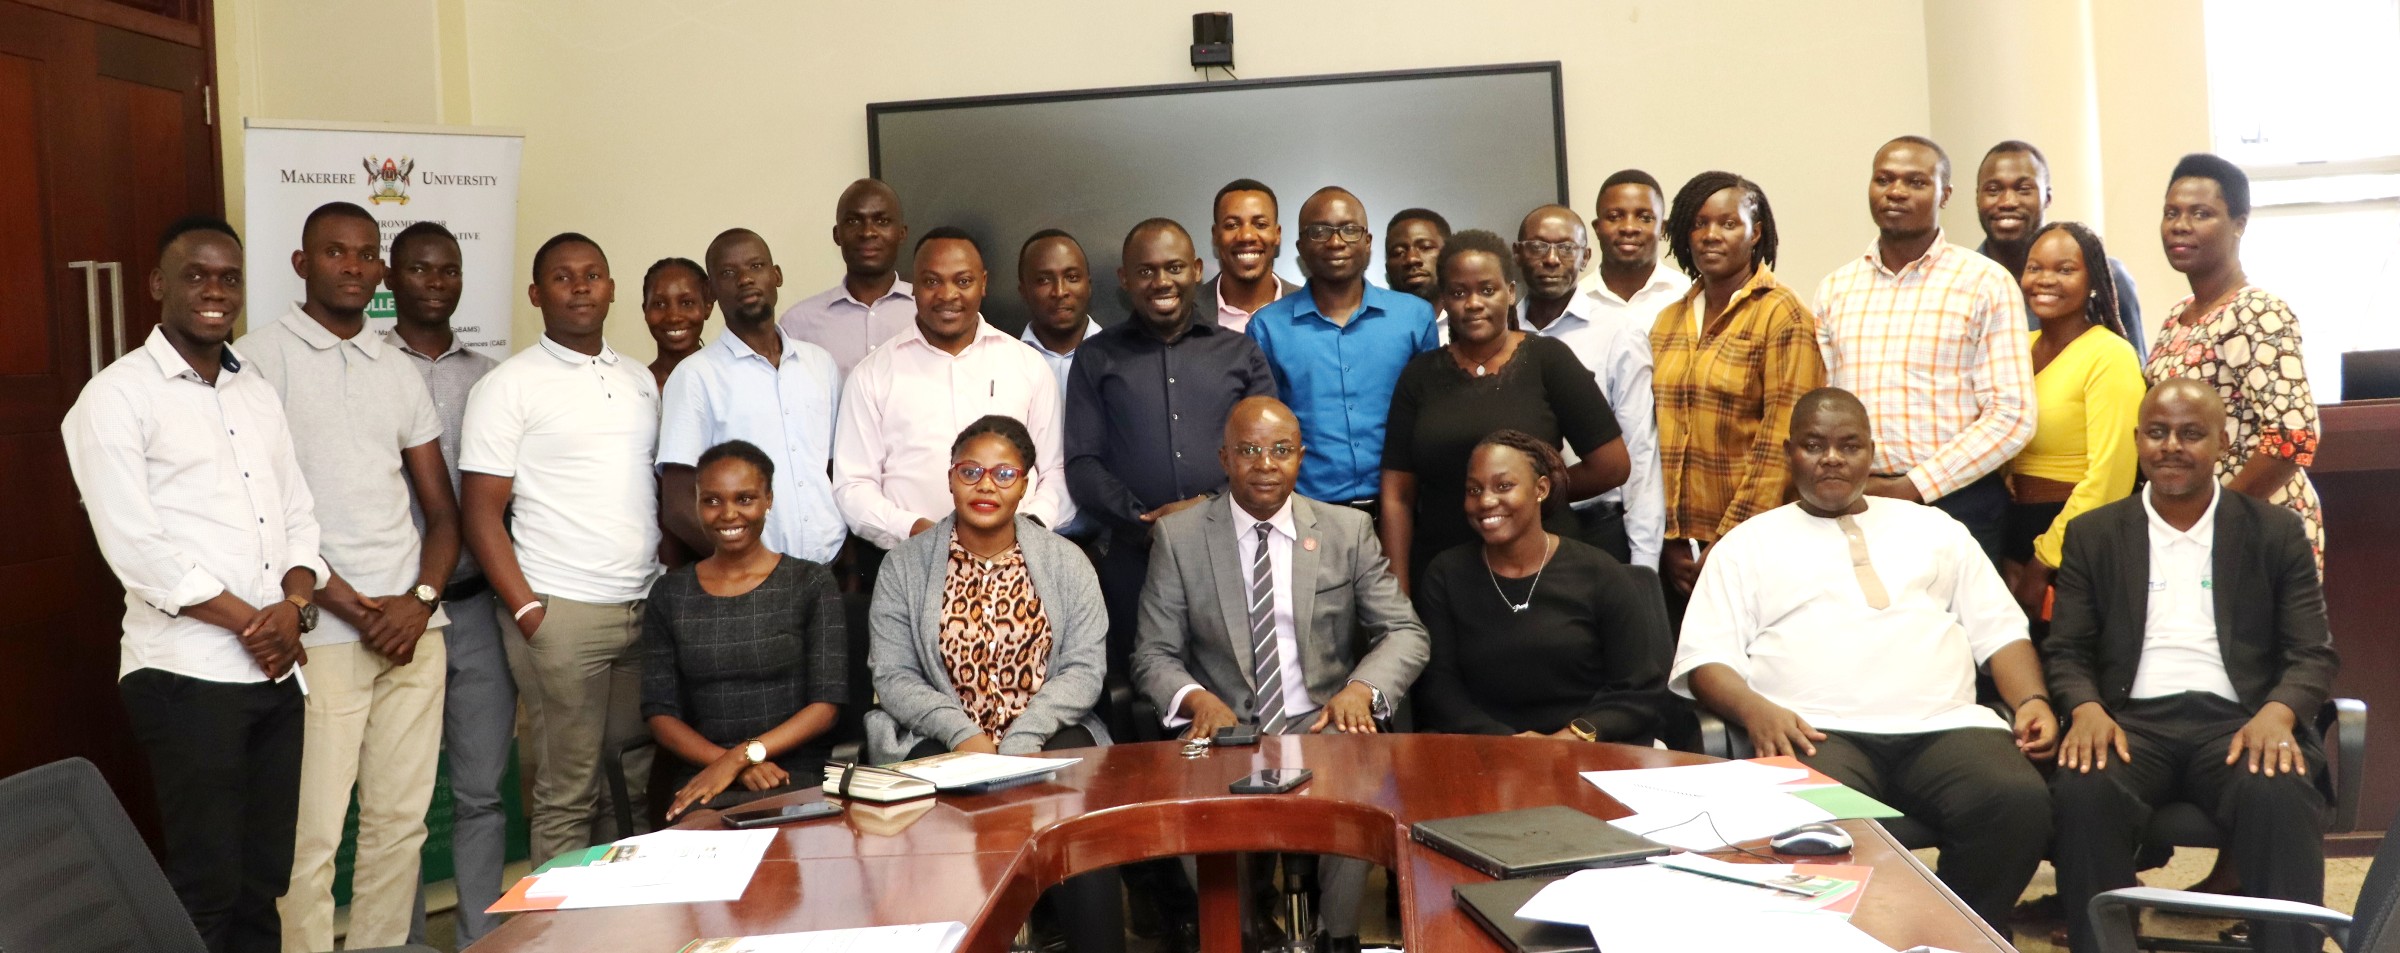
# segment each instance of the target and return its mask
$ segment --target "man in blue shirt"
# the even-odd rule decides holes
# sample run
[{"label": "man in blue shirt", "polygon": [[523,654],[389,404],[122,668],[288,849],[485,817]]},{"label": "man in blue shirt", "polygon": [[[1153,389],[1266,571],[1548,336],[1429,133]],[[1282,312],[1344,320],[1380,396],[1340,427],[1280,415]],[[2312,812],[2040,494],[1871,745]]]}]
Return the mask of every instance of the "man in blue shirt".
[{"label": "man in blue shirt", "polygon": [[710,289],[725,320],[726,332],[678,367],[665,387],[658,454],[664,525],[698,554],[712,553],[715,540],[698,519],[695,492],[697,460],[709,447],[738,438],[757,445],[777,461],[763,540],[774,551],[823,564],[831,563],[845,541],[846,526],[834,504],[828,469],[841,373],[827,350],[783,333],[775,322],[775,306],[782,275],[762,237],[738,227],[718,235],[705,254]]},{"label": "man in blue shirt", "polygon": [[1315,192],[1301,207],[1298,253],[1310,279],[1301,289],[1256,312],[1247,330],[1268,358],[1279,392],[1298,417],[1307,451],[1298,479],[1297,492],[1309,498],[1351,506],[1376,515],[1386,421],[1399,374],[1413,356],[1439,347],[1433,307],[1423,299],[1367,284],[1363,275],[1376,250],[1363,204],[1344,188],[1328,186]]}]

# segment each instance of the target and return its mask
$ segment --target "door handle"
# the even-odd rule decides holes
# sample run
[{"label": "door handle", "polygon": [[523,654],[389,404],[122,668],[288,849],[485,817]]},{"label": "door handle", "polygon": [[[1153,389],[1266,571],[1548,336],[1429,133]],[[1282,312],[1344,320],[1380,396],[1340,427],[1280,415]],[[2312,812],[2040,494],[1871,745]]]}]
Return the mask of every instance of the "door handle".
[{"label": "door handle", "polygon": [[109,273],[114,349],[111,359],[123,357],[126,352],[126,325],[123,286],[123,265],[118,262],[101,262],[96,268]]},{"label": "door handle", "polygon": [[70,262],[68,268],[84,271],[89,341],[90,374],[96,378],[103,366],[98,281],[98,270],[101,266],[101,262],[86,260]]}]

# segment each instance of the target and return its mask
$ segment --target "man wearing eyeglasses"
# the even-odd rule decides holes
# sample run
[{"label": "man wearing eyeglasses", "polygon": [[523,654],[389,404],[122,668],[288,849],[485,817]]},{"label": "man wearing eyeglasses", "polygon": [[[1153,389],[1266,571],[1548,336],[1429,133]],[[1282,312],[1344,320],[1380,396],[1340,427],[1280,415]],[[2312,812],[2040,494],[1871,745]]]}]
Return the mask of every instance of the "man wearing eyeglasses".
[{"label": "man wearing eyeglasses", "polygon": [[[1597,294],[1587,293],[1577,282],[1590,257],[1590,234],[1579,214],[1564,206],[1546,204],[1523,218],[1514,249],[1526,281],[1521,317],[1526,331],[1563,342],[1595,377],[1618,422],[1632,469],[1623,485],[1573,505],[1584,541],[1627,563],[1657,568],[1665,522],[1652,385],[1653,361],[1647,332],[1664,300],[1653,300],[1652,311],[1643,315],[1631,307],[1613,307]],[[1571,447],[1567,462],[1576,462]]]},{"label": "man wearing eyeglasses", "polygon": [[1372,286],[1363,279],[1376,250],[1363,204],[1344,188],[1329,186],[1314,193],[1301,207],[1299,254],[1310,278],[1304,288],[1256,312],[1246,331],[1266,355],[1280,393],[1296,414],[1310,453],[1298,472],[1297,489],[1302,496],[1359,509],[1372,516],[1378,511],[1383,443],[1392,396],[1402,369],[1416,354],[1439,347],[1432,305],[1412,295]]},{"label": "man wearing eyeglasses", "polygon": [[[1148,582],[1141,597],[1134,671],[1136,686],[1186,738],[1210,738],[1219,728],[1247,722],[1263,733],[1321,732],[1375,733],[1391,701],[1407,691],[1428,660],[1429,637],[1392,573],[1367,514],[1293,492],[1306,459],[1303,431],[1291,408],[1270,397],[1251,397],[1233,407],[1217,455],[1230,482],[1224,496],[1158,519],[1153,532]],[[1321,867],[1324,949],[1357,950],[1358,904],[1367,871],[1363,861],[1327,857]],[[1364,629],[1363,651],[1352,630]]]}]

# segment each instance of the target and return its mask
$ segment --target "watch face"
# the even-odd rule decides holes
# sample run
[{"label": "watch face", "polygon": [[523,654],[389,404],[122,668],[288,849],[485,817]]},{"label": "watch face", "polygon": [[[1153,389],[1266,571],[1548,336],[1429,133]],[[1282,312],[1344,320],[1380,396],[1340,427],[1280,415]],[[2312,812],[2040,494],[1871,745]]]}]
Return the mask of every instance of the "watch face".
[{"label": "watch face", "polygon": [[319,622],[319,608],[314,603],[299,606],[299,630],[303,633],[313,632]]},{"label": "watch face", "polygon": [[429,606],[439,603],[440,593],[429,585],[420,584],[413,589],[414,597]]}]

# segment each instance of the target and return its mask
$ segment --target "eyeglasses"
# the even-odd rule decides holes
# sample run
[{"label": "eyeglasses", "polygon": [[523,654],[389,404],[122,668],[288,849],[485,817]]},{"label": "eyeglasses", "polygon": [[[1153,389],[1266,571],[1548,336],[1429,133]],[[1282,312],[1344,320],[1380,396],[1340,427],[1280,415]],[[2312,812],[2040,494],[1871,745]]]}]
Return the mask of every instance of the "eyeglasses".
[{"label": "eyeglasses", "polygon": [[996,488],[1006,488],[1015,484],[1025,473],[1023,468],[1007,464],[989,467],[973,462],[959,462],[950,469],[953,478],[963,485],[972,486],[983,480],[988,474]]},{"label": "eyeglasses", "polygon": [[1263,447],[1253,444],[1240,444],[1233,448],[1234,453],[1245,460],[1255,460],[1263,453],[1278,462],[1288,461],[1302,449],[1286,442],[1280,442],[1270,447]]},{"label": "eyeglasses", "polygon": [[1301,234],[1304,239],[1311,242],[1322,243],[1337,235],[1347,243],[1356,243],[1364,241],[1369,237],[1369,230],[1363,225],[1352,223],[1339,226],[1319,224],[1302,226]]},{"label": "eyeglasses", "polygon": [[1523,257],[1535,259],[1546,258],[1554,252],[1563,258],[1571,259],[1580,255],[1587,248],[1584,244],[1572,242],[1553,243],[1536,240],[1526,240],[1515,243],[1514,250]]}]

